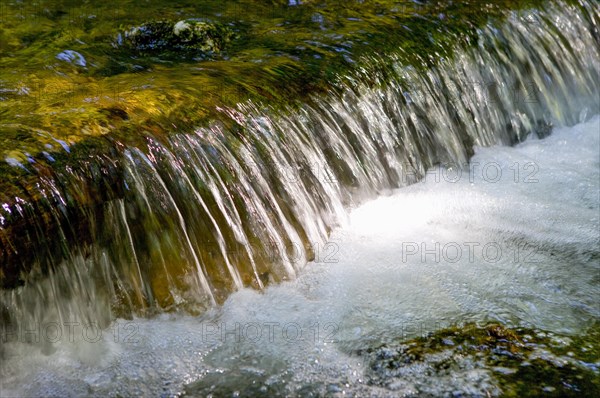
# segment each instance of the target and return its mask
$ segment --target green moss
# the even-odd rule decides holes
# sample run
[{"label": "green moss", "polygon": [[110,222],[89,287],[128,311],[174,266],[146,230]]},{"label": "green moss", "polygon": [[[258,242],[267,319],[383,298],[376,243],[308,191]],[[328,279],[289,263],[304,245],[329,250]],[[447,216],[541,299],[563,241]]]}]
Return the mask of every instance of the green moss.
[{"label": "green moss", "polygon": [[[201,4],[182,0],[172,2],[152,1],[142,4],[132,1],[98,3],[89,1],[69,2],[43,0],[35,4],[3,3],[0,63],[0,112],[2,118],[0,160],[13,151],[40,153],[55,138],[73,145],[91,135],[116,134],[125,140],[137,138],[119,132],[127,131],[131,134],[144,129],[132,128],[162,118],[173,124],[203,125],[220,116],[217,107],[228,106],[248,99],[274,107],[306,101],[314,94],[332,89],[340,77],[361,69],[364,56],[398,54],[400,61],[425,69],[451,53],[457,42],[464,42],[491,18],[503,18],[508,8],[536,6],[541,2],[533,0],[500,1],[493,5],[469,2],[434,1],[419,5],[411,1],[358,1],[354,2],[306,1],[296,7],[282,1],[262,2],[247,0],[236,2],[206,1]],[[27,126],[32,132],[28,140],[14,139],[2,131],[12,123]],[[56,57],[65,50],[76,51],[86,59],[85,67]],[[130,116],[127,120],[107,120],[102,109],[119,107]]]},{"label": "green moss", "polygon": [[405,341],[393,342],[357,352],[365,357],[369,366],[369,384],[389,387],[397,376],[408,373],[404,370],[415,366],[434,379],[447,373],[460,372],[468,361],[467,368],[485,370],[492,375],[493,385],[482,387],[486,392],[495,391],[505,397],[551,396],[560,397],[600,396],[600,338],[600,324],[596,323],[585,333],[577,337],[562,336],[538,330],[519,328],[512,329],[498,324],[492,324],[485,326],[469,325],[444,329],[427,336]]}]

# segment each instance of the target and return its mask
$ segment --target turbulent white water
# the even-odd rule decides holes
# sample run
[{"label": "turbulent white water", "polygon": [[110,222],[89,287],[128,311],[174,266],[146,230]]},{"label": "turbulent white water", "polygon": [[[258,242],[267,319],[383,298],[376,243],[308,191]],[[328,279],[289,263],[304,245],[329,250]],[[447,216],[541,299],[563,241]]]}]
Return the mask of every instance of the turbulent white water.
[{"label": "turbulent white water", "polygon": [[[346,227],[334,231],[328,244],[317,248],[318,260],[308,265],[297,280],[270,287],[261,292],[245,288],[231,295],[225,304],[199,317],[162,315],[153,319],[116,320],[108,331],[81,325],[42,325],[38,331],[20,330],[4,348],[5,360],[2,365],[2,396],[60,396],[175,395],[187,388],[189,395],[255,393],[300,395],[320,391],[332,394],[390,396],[397,393],[364,384],[364,363],[351,351],[394,338],[413,336],[455,323],[497,321],[510,325],[523,325],[574,335],[600,317],[599,296],[600,115],[572,127],[556,128],[551,136],[542,140],[532,138],[516,147],[478,148],[469,165],[449,165],[428,171],[425,180],[352,210]],[[428,380],[442,391],[447,380]],[[22,341],[37,338],[45,348]]]}]

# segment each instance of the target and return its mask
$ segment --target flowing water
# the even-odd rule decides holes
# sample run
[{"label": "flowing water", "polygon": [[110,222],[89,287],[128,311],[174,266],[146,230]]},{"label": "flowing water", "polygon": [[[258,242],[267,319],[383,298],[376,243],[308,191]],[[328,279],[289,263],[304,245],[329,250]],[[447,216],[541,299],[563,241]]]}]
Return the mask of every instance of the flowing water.
[{"label": "flowing water", "polygon": [[[254,394],[333,395],[344,392],[349,396],[396,396],[406,391],[386,390],[366,384],[364,359],[351,353],[370,344],[415,336],[458,322],[498,321],[505,324],[534,326],[562,334],[578,334],[600,316],[598,272],[600,161],[600,115],[572,127],[559,127],[545,140],[533,138],[515,147],[478,148],[467,169],[434,168],[419,182],[351,210],[347,227],[336,229],[316,260],[298,278],[263,290],[243,289],[231,295],[224,305],[197,317],[165,314],[151,319],[118,319],[106,330],[80,324],[42,326],[40,330],[20,331],[21,336],[56,342],[50,353],[30,344],[14,343],[6,347],[10,359],[4,364],[6,396],[32,396],[45,395],[142,396],[176,395],[185,390],[192,396],[235,396],[236,391],[246,397]],[[435,396],[457,391],[482,393],[489,387],[490,369],[479,375],[457,374],[458,383],[421,373],[404,376],[404,383],[424,383]]]},{"label": "flowing water", "polygon": [[[164,139],[147,138],[147,147],[120,147],[125,183],[123,195],[86,214],[92,243],[70,246],[64,237],[78,228],[61,224],[61,259],[33,259],[31,284],[0,292],[4,310],[3,393],[15,395],[169,395],[181,393],[204,395],[216,388],[224,394],[255,387],[261,393],[303,394],[303,388],[326,388],[329,393],[389,395],[389,391],[366,386],[362,360],[351,352],[401,335],[408,337],[460,322],[498,321],[504,324],[525,325],[565,334],[578,334],[598,318],[599,137],[600,77],[599,15],[597,6],[586,2],[577,7],[560,3],[528,14],[534,21],[514,12],[502,26],[489,25],[479,30],[476,43],[424,72],[387,58],[367,60],[363,69],[345,80],[339,93],[315,97],[305,106],[275,112],[248,101],[221,111],[236,123],[236,128],[218,123]],[[55,204],[52,215],[58,220],[67,200],[55,185],[45,191]],[[499,146],[527,140],[513,148]]]}]

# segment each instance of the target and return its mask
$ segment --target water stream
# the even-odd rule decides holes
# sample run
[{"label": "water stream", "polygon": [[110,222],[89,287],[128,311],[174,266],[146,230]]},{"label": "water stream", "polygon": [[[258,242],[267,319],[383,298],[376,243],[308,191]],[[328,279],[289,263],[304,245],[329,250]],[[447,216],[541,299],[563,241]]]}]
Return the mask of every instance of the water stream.
[{"label": "water stream", "polygon": [[363,357],[351,354],[372,344],[421,335],[457,323],[496,321],[506,325],[522,325],[568,335],[578,334],[600,317],[598,272],[600,161],[600,115],[572,127],[559,127],[546,140],[532,138],[514,148],[500,147],[478,148],[467,169],[432,168],[420,182],[359,206],[350,213],[347,227],[336,229],[317,257],[297,279],[258,291],[247,287],[231,295],[223,305],[200,316],[162,315],[152,318],[116,319],[107,330],[81,323],[45,324],[38,329],[20,330],[15,336],[53,343],[51,349],[16,341],[5,347],[8,358],[3,367],[5,396],[170,396],[186,391],[193,396],[224,396],[270,394],[298,396],[345,395],[350,396],[396,396],[414,391],[414,386],[437,396],[453,392],[485,394],[493,378],[493,369],[484,369],[480,374],[456,373],[453,381],[421,371],[404,376],[402,386],[388,390],[368,384]]},{"label": "water stream", "polygon": [[[301,395],[313,391],[356,396],[397,394],[365,384],[364,363],[353,351],[401,336],[409,337],[457,323],[496,321],[509,325],[524,325],[565,334],[577,334],[598,319],[599,167],[600,47],[597,34],[600,16],[596,5],[571,6],[560,4],[536,12],[534,22],[515,12],[502,26],[489,25],[478,32],[477,43],[425,72],[395,62],[394,58],[367,60],[363,71],[347,78],[341,93],[315,97],[308,106],[275,112],[250,102],[221,110],[236,126],[218,123],[163,139],[148,137],[146,148],[121,147],[125,194],[86,214],[92,244],[70,245],[63,232],[55,238],[64,242],[60,259],[34,258],[30,283],[0,293],[4,313],[2,386],[7,395],[89,395],[100,396],[157,395],[227,393],[256,387],[256,392]],[[46,191],[58,220],[66,200],[58,186]],[[464,388],[481,386],[484,379],[463,379]],[[442,392],[449,388],[441,379],[433,382]],[[64,231],[80,228],[61,224]]]}]

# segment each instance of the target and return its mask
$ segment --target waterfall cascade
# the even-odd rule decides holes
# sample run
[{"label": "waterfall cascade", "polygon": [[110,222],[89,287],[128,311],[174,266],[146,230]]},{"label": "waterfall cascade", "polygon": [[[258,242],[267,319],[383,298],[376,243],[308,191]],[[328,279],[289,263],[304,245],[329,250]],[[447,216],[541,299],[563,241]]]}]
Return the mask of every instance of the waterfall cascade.
[{"label": "waterfall cascade", "polygon": [[[20,286],[0,291],[3,326],[29,328],[36,323],[56,320],[94,322],[106,325],[116,316],[183,309],[196,314],[225,299],[229,293],[249,285],[259,290],[269,283],[292,279],[310,258],[327,255],[326,239],[331,228],[344,222],[347,208],[391,189],[417,181],[430,166],[448,162],[465,168],[474,145],[515,144],[531,133],[546,136],[554,122],[569,126],[597,113],[600,106],[600,12],[591,2],[575,6],[558,3],[528,14],[514,12],[501,27],[490,24],[479,31],[477,41],[425,72],[406,66],[393,58],[364,60],[364,69],[340,80],[344,89],[312,98],[309,104],[274,112],[250,101],[221,111],[231,121],[159,138],[147,134],[144,148],[115,144],[113,154],[81,162],[92,179],[115,172],[115,184],[99,189],[96,195],[108,197],[100,207],[69,208],[81,180],[72,180],[76,173],[67,168],[57,179],[41,178],[33,196],[44,198],[44,216],[24,202],[0,210],[0,222],[17,212],[29,220],[24,240],[34,242],[37,249],[22,255],[27,267],[12,260],[23,243],[10,241],[5,229],[0,229],[0,248],[5,276],[14,274],[27,281]],[[49,221],[61,226],[53,236],[44,236]],[[70,222],[75,214],[84,220],[83,225]]]}]

